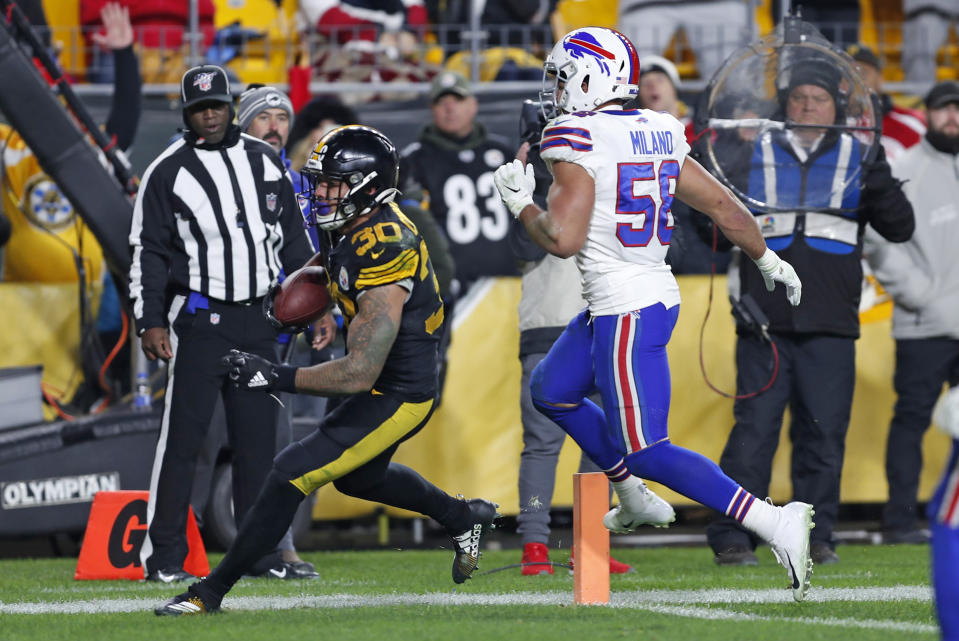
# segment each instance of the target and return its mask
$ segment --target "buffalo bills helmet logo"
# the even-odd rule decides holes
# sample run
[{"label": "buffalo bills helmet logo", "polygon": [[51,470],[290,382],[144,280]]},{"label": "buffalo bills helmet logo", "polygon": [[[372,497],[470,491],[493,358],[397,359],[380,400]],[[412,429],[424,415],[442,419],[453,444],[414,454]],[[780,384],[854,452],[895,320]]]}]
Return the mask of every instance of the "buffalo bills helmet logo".
[{"label": "buffalo bills helmet logo", "polygon": [[598,63],[600,70],[607,75],[610,75],[610,69],[607,61],[615,61],[615,54],[602,47],[593,35],[585,31],[579,31],[572,34],[564,40],[563,45],[564,48],[571,58],[584,58],[588,56],[594,58]]},{"label": "buffalo bills helmet logo", "polygon": [[202,91],[209,91],[212,87],[212,81],[215,75],[215,72],[198,73],[194,80],[193,85],[197,87]]}]

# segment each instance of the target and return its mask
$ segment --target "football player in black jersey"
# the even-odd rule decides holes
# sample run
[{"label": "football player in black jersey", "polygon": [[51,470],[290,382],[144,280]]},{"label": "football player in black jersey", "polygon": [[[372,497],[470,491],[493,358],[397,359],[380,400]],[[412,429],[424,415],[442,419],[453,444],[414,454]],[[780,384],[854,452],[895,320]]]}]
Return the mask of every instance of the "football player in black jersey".
[{"label": "football player in black jersey", "polygon": [[428,515],[447,528],[454,542],[453,579],[458,584],[470,578],[477,565],[481,537],[492,527],[498,505],[481,499],[463,500],[451,497],[409,467],[389,462],[398,445],[423,427],[433,411],[437,390],[436,365],[439,331],[443,323],[443,307],[426,247],[413,224],[396,207],[398,160],[394,146],[382,133],[369,127],[350,125],[330,131],[316,146],[302,172],[310,187],[311,220],[322,232],[322,257],[330,276],[330,290],[347,320],[347,355],[306,369],[278,365],[251,354],[235,351],[224,360],[236,385],[252,389],[348,396],[312,434],[286,448],[276,457],[271,473],[222,562],[206,578],[154,609],[157,615],[202,614],[218,610],[223,597],[256,559],[279,542],[300,502],[309,493],[330,482],[344,494]]}]

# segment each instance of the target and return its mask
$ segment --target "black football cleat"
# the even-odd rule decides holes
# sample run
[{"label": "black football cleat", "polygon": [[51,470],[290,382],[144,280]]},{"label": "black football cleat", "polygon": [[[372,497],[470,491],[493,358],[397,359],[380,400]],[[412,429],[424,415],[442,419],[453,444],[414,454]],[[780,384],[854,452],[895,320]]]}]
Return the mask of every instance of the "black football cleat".
[{"label": "black football cleat", "polygon": [[219,605],[213,606],[209,605],[198,595],[188,590],[188,591],[173,597],[154,609],[154,613],[158,616],[172,616],[214,614],[220,611]]},{"label": "black football cleat", "polygon": [[498,505],[483,499],[472,499],[467,501],[471,514],[471,524],[470,528],[457,535],[452,535],[455,553],[452,568],[452,576],[454,583],[461,584],[471,577],[477,567],[480,554],[480,543],[482,536],[494,528],[493,520],[499,516],[497,511]]},{"label": "black football cleat", "polygon": [[266,578],[286,580],[307,579],[314,579],[320,576],[313,565],[304,561],[294,563],[282,561],[276,565],[259,574],[253,575],[257,578]]}]

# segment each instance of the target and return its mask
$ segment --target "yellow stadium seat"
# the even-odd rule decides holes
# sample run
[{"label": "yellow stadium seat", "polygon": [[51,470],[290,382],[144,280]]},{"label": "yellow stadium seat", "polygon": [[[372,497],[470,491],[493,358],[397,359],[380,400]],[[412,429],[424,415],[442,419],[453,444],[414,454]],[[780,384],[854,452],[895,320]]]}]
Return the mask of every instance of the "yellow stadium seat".
[{"label": "yellow stadium seat", "polygon": [[[517,66],[522,68],[527,67],[539,69],[543,66],[542,58],[517,47],[495,47],[481,51],[479,69],[481,82],[490,82],[494,80],[503,64],[508,60],[515,62]],[[456,71],[469,78],[471,71],[471,53],[468,49],[452,54],[445,64],[445,68],[451,71]]]},{"label": "yellow stadium seat", "polygon": [[80,37],[79,24],[79,0],[44,0],[43,7],[51,33],[52,42],[56,47],[60,47],[59,62],[69,73],[79,77],[84,74],[86,66],[86,59],[83,54],[84,40]]},{"label": "yellow stadium seat", "polygon": [[550,18],[550,22],[555,39],[574,29],[590,26],[594,26],[615,28],[618,20],[618,3],[610,0],[559,0],[556,8]]},{"label": "yellow stadium seat", "polygon": [[[861,15],[860,22],[860,40],[875,51],[885,63],[883,74],[884,81],[903,81],[904,73],[901,65],[902,37],[902,26],[904,19],[901,0],[860,0]],[[939,80],[956,79],[959,75],[959,41],[955,26],[950,31],[948,40],[940,49],[937,55],[937,75]]]},{"label": "yellow stadium seat", "polygon": [[279,8],[272,0],[214,0],[216,10],[214,22],[218,30],[235,23],[243,28],[267,33],[265,38],[248,41],[236,57],[227,64],[244,83],[258,83],[271,84],[287,82],[287,68],[293,58],[298,36],[296,32],[294,16],[297,8],[297,0],[284,0]]}]

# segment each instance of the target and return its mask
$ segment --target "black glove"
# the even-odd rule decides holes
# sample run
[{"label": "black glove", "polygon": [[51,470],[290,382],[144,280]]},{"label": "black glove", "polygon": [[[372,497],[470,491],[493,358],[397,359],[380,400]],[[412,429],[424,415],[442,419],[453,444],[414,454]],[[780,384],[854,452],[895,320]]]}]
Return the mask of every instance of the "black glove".
[{"label": "black glove", "polygon": [[236,386],[243,389],[269,391],[275,390],[295,393],[295,374],[296,368],[275,364],[257,355],[244,352],[233,348],[229,354],[221,359],[223,363],[228,369],[228,375]]}]

